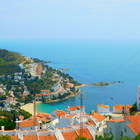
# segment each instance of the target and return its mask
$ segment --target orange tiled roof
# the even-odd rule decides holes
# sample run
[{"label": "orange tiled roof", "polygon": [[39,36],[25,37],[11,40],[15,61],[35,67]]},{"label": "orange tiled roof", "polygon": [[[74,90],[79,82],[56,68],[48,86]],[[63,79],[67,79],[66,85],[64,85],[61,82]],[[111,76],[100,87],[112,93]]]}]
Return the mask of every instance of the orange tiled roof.
[{"label": "orange tiled roof", "polygon": [[43,136],[39,136],[39,140],[57,140],[56,136],[54,135],[47,135]]},{"label": "orange tiled roof", "polygon": [[9,135],[12,140],[20,140],[18,137],[18,135]]},{"label": "orange tiled roof", "polygon": [[47,113],[43,113],[45,112],[41,113],[38,113],[37,116],[40,117],[47,117],[51,118],[51,115]]},{"label": "orange tiled roof", "polygon": [[94,112],[95,113],[89,116],[91,116],[95,118],[100,122],[104,120],[105,118],[106,120],[106,117],[98,113]]},{"label": "orange tiled roof", "polygon": [[66,113],[66,112],[62,110],[56,110],[52,112],[56,112],[56,115],[59,117],[67,114]]},{"label": "orange tiled roof", "polygon": [[96,106],[100,106],[104,108],[110,108],[110,106],[108,105],[100,104]]},{"label": "orange tiled roof", "polygon": [[73,114],[65,116],[67,118],[71,118],[75,116],[77,114]]},{"label": "orange tiled roof", "polygon": [[114,108],[117,109],[123,109],[125,107],[127,110],[131,108],[133,106],[131,105],[114,105]]},{"label": "orange tiled roof", "polygon": [[62,133],[63,136],[65,140],[75,140],[78,136],[76,132],[74,131],[69,131],[71,132],[66,132]]},{"label": "orange tiled roof", "polygon": [[23,136],[23,140],[38,140],[37,135],[25,135],[27,136]]},{"label": "orange tiled roof", "polygon": [[115,120],[109,120],[106,122],[122,122],[126,120],[123,119],[119,119]]},{"label": "orange tiled roof", "polygon": [[93,138],[88,129],[86,128],[82,129],[78,129],[76,130],[79,135],[79,136],[84,137],[88,139],[93,139]]},{"label": "orange tiled roof", "polygon": [[35,123],[34,120],[25,120],[23,121],[18,123],[19,126],[22,127],[26,127],[30,126],[39,125],[39,121],[38,123],[37,119]]},{"label": "orange tiled roof", "polygon": [[68,107],[68,109],[72,111],[77,110],[81,109],[79,108],[84,108],[84,106],[74,106],[72,107]]},{"label": "orange tiled roof", "polygon": [[132,124],[127,124],[127,125],[131,130],[134,134],[138,135],[140,132],[140,115],[135,115],[133,116],[127,116],[126,119],[128,119],[131,123]]}]

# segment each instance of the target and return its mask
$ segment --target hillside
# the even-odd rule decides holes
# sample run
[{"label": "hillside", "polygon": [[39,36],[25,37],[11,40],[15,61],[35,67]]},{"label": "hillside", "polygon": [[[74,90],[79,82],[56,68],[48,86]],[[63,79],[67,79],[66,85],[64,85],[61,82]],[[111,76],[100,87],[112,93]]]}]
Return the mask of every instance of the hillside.
[{"label": "hillside", "polygon": [[4,75],[13,74],[14,72],[18,72],[21,71],[21,70],[18,64],[22,63],[25,59],[24,58],[23,56],[22,56],[18,53],[10,51],[4,49],[0,49],[0,75]]}]

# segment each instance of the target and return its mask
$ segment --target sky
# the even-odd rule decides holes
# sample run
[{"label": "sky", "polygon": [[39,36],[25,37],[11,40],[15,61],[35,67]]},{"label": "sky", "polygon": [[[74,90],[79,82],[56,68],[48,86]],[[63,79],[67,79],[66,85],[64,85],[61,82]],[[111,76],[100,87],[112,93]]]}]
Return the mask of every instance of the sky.
[{"label": "sky", "polygon": [[140,40],[140,0],[0,0],[0,39],[61,39],[69,39],[102,40]]}]

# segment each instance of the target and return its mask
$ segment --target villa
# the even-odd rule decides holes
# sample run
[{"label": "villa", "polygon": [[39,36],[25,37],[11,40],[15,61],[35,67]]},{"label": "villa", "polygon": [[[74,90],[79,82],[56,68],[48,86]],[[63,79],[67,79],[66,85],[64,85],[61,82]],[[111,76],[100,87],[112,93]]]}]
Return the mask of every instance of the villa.
[{"label": "villa", "polygon": [[128,137],[133,138],[140,133],[140,115],[135,115],[133,116],[127,116],[123,119],[113,120],[108,120],[107,123],[107,127],[105,131],[107,133],[111,133],[115,136],[114,137],[115,140],[123,136],[127,136]]}]

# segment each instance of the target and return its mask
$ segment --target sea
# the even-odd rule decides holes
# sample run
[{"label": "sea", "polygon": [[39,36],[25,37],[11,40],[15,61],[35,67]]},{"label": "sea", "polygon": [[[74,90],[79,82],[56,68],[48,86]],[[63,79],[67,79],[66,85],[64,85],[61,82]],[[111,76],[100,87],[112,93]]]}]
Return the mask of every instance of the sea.
[{"label": "sea", "polygon": [[[23,56],[27,56],[44,60],[51,61],[48,65],[58,69],[65,68],[69,70],[63,72],[67,73],[80,83],[88,84],[100,82],[114,82],[121,81],[121,83],[118,83],[107,86],[91,86],[80,87],[81,93],[75,97],[56,103],[47,104],[41,103],[37,105],[38,112],[44,112],[51,113],[51,111],[58,109],[65,110],[69,106],[75,106],[83,104],[85,107],[87,113],[90,113],[92,110],[97,111],[97,105],[103,103],[106,105],[110,105],[112,111],[114,104],[129,104],[133,105],[136,101],[137,93],[137,88],[140,84],[140,41],[136,41],[124,40],[125,41],[111,40],[0,40],[0,48],[21,53]],[[83,95],[81,100],[81,94]]]}]

